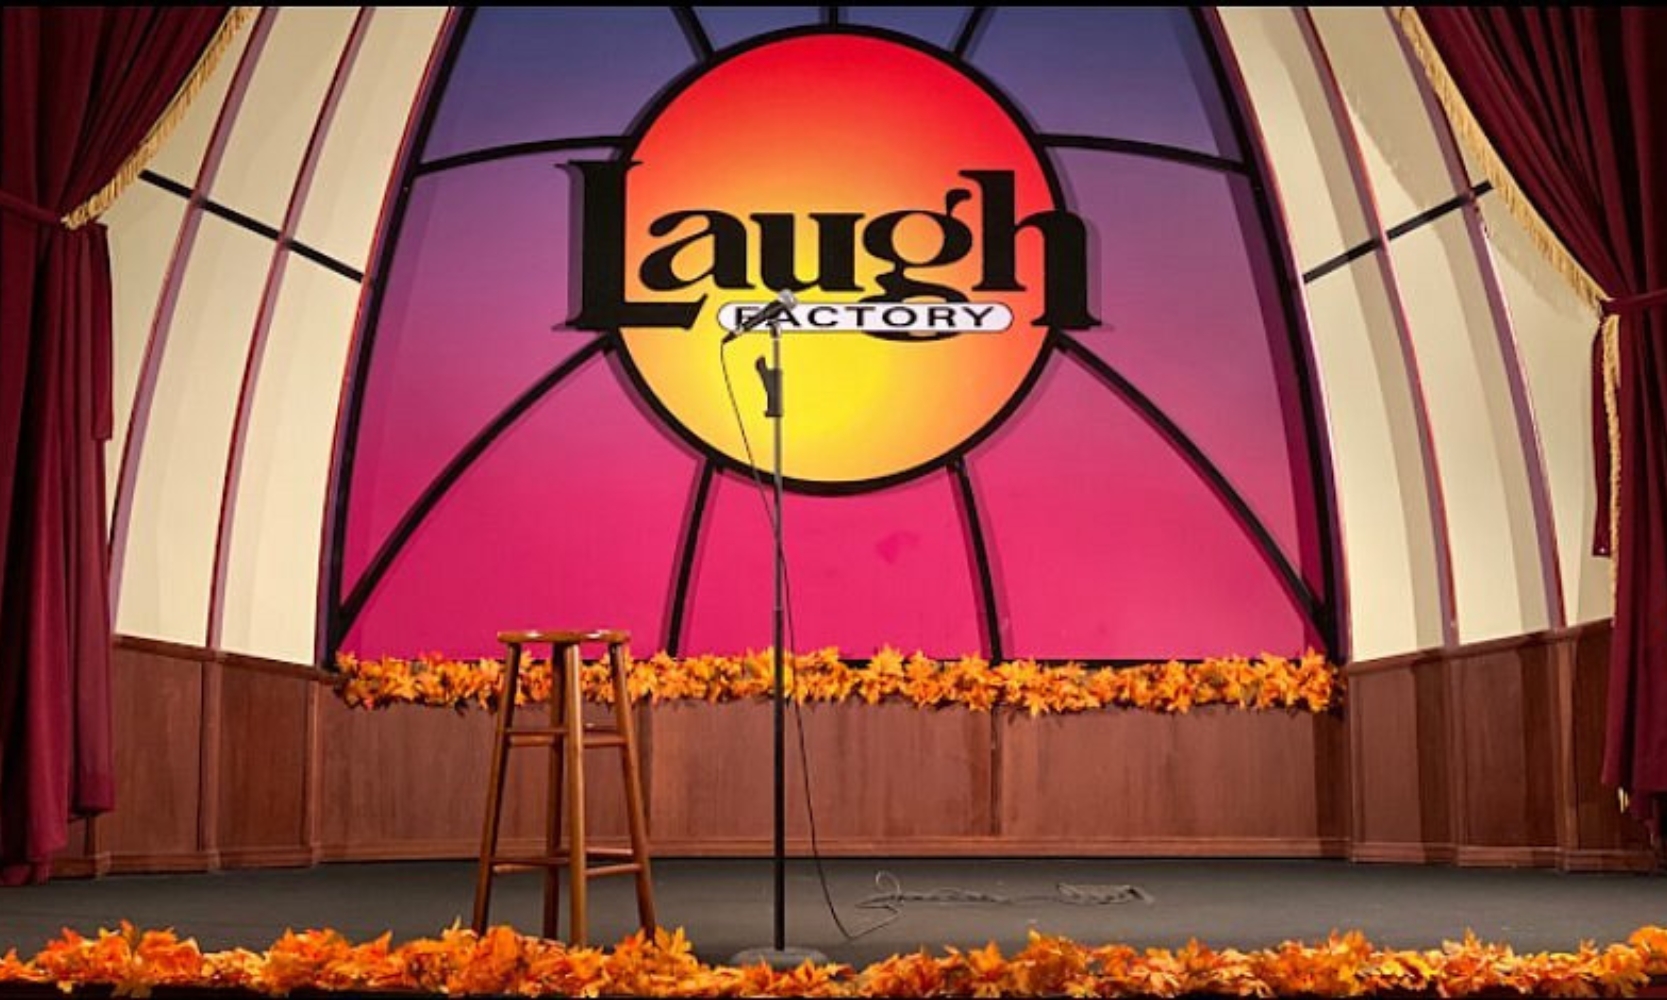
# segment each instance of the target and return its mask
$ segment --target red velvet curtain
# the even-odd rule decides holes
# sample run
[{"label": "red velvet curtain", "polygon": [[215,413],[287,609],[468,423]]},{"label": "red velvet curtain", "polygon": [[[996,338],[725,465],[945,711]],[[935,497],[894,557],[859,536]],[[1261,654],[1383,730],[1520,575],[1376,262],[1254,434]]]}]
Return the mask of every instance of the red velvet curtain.
[{"label": "red velvet curtain", "polygon": [[102,188],[140,144],[194,67],[229,9],[225,7],[8,7],[0,8],[0,372],[0,885],[46,879],[52,856],[66,846],[70,818],[109,810],[114,802],[110,709],[110,644],[103,444],[111,434],[111,280],[105,230],[95,222],[71,231],[57,221]]},{"label": "red velvet curtain", "polygon": [[[1667,7],[1448,7],[1419,7],[1419,15],[1456,85],[1512,176],[1571,253],[1613,301],[1607,310],[1619,317],[1619,519],[1612,557],[1618,560],[1603,781],[1631,794],[1634,813],[1656,828],[1660,805],[1667,792],[1667,344],[1660,339],[1667,333],[1667,56]],[[1595,443],[1600,501],[1610,493],[1608,442],[1600,408]],[[1602,509],[1598,526],[1599,549],[1609,546],[1608,511]]]}]

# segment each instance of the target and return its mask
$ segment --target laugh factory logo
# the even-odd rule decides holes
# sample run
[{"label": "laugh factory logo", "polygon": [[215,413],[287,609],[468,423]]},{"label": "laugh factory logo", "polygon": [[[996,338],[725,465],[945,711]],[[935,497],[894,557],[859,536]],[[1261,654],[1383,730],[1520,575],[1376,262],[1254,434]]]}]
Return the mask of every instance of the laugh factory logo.
[{"label": "laugh factory logo", "polygon": [[[796,488],[851,491],[901,481],[936,466],[996,427],[1036,375],[1050,329],[1081,330],[1097,326],[1087,296],[1087,229],[1064,205],[1057,183],[1018,116],[964,68],[910,43],[866,33],[820,31],[777,38],[725,58],[684,82],[646,115],[630,147],[614,160],[572,162],[582,201],[580,307],[569,326],[620,333],[627,365],[650,403],[688,438],[739,467],[770,461],[755,449],[770,433],[750,371],[770,348],[768,329],[733,338],[737,326],[772,300],[795,303],[779,321],[785,399],[783,472]],[[733,370],[749,373],[737,420],[720,350]]]}]

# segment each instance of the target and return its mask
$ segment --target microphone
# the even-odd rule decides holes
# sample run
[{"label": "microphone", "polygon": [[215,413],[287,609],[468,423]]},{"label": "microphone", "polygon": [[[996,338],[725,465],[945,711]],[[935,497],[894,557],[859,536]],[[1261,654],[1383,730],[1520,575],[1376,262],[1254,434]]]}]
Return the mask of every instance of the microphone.
[{"label": "microphone", "polygon": [[775,300],[742,321],[732,330],[727,333],[722,342],[726,344],[741,334],[777,321],[786,316],[790,315],[790,311],[799,303],[790,290],[783,289],[778,294]]}]

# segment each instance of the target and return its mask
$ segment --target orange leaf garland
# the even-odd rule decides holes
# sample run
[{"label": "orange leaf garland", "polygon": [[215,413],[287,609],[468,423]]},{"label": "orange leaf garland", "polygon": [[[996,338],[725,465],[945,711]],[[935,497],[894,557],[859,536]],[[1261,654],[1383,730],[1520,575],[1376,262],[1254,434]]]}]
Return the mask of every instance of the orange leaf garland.
[{"label": "orange leaf garland", "polygon": [[157,987],[235,988],[275,997],[299,991],[445,995],[926,997],[931,996],[1308,996],[1341,997],[1392,994],[1570,996],[1631,996],[1645,987],[1667,931],[1642,927],[1626,941],[1600,949],[1588,942],[1574,952],[1518,955],[1508,946],[1480,942],[1473,934],[1430,951],[1393,951],[1374,948],[1360,933],[1333,934],[1318,945],[1289,942],[1261,951],[1215,950],[1196,940],[1177,950],[1111,944],[1089,948],[1068,939],[1032,933],[1025,948],[1007,958],[997,945],[934,956],[924,950],[883,959],[860,971],[833,962],[778,972],[761,963],[750,967],[711,966],[699,961],[682,929],[633,934],[611,950],[569,948],[561,942],[527,937],[499,925],[480,935],[455,925],[437,937],[394,945],[389,935],[356,945],[330,929],[287,932],[263,953],[241,949],[205,954],[170,931],[139,931],[125,921],[118,931],[102,930],[92,939],[67,930],[29,961],[9,951],[0,961],[0,983],[56,984],[67,993],[79,987],[108,987],[117,996],[144,996]]},{"label": "orange leaf garland", "polygon": [[[1119,668],[1090,669],[1078,663],[1049,666],[1024,658],[992,665],[974,655],[944,662],[886,647],[861,667],[845,662],[835,648],[783,656],[783,691],[796,702],[902,701],[924,709],[958,705],[977,712],[1006,707],[1036,715],[1120,708],[1183,714],[1198,706],[1223,705],[1250,709],[1325,712],[1340,707],[1344,687],[1338,669],[1313,651],[1295,660],[1265,653],[1256,660],[1221,658],[1192,663],[1174,661]],[[432,653],[409,660],[390,657],[363,659],[344,652],[338,659],[340,697],[351,707],[376,708],[408,704],[464,709],[492,707],[501,688],[503,664],[494,660],[456,661]],[[663,652],[629,663],[627,687],[634,700],[719,702],[772,697],[774,689],[774,655],[767,650],[731,657],[710,655],[676,658]],[[517,704],[547,701],[552,687],[548,662],[523,663]],[[587,699],[610,703],[615,694],[602,663],[585,664],[581,680]]]}]

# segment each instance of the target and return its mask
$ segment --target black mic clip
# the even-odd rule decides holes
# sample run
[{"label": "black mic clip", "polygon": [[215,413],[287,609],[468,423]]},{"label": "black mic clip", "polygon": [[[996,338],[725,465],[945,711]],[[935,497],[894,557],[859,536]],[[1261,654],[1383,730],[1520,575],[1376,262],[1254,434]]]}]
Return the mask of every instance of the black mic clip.
[{"label": "black mic clip", "polygon": [[764,416],[771,419],[782,417],[783,411],[781,394],[782,384],[782,373],[780,369],[772,368],[762,356],[755,361],[755,369],[762,383],[766,398],[766,407]]}]

